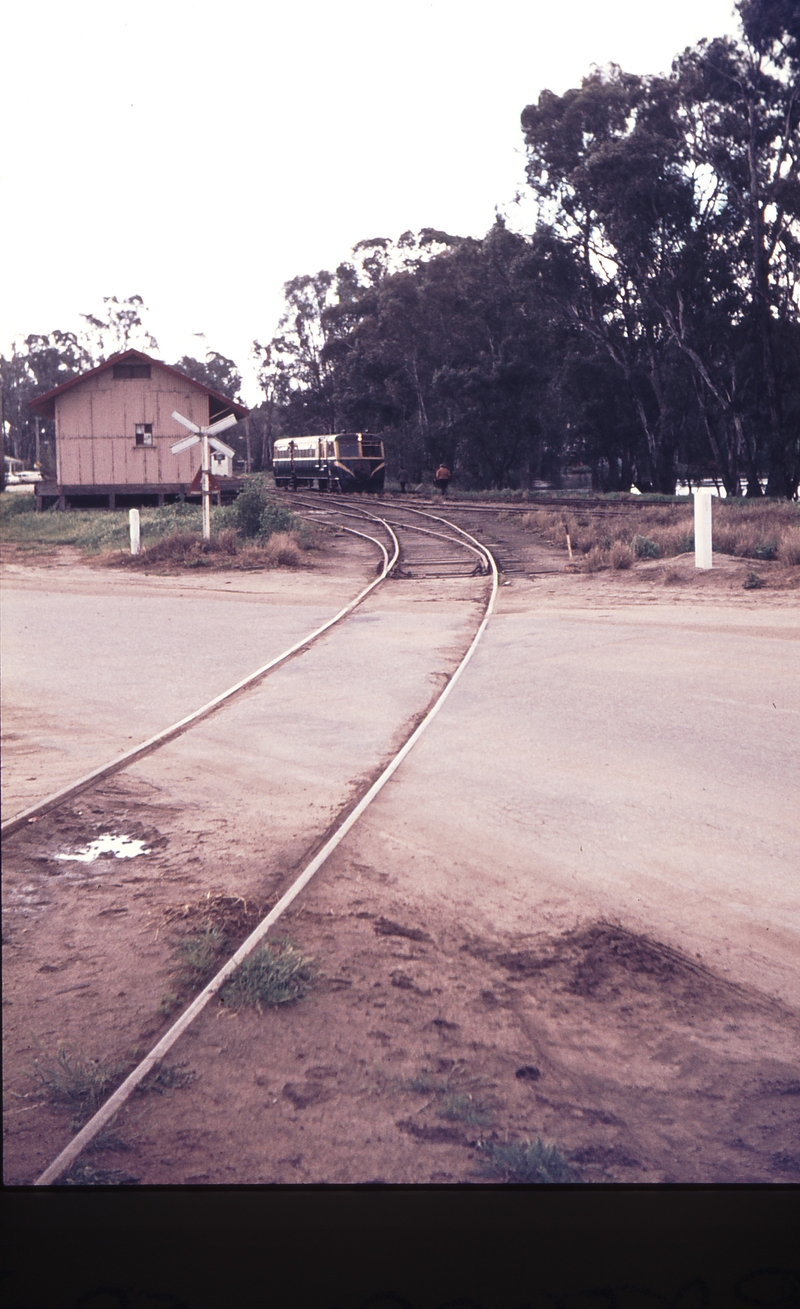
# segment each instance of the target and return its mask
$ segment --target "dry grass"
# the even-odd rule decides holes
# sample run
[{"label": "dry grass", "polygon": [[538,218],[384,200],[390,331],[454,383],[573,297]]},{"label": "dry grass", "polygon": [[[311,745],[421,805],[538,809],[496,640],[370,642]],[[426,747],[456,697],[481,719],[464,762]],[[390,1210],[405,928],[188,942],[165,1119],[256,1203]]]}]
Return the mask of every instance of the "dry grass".
[{"label": "dry grass", "polygon": [[297,568],[304,565],[306,552],[316,547],[316,542],[295,531],[274,532],[267,540],[241,538],[234,528],[225,528],[206,542],[198,532],[176,531],[143,548],[137,557],[121,551],[109,554],[105,561],[109,566],[129,568],[151,572],[168,572],[186,569],[220,569]]},{"label": "dry grass", "polygon": [[[671,558],[694,550],[693,504],[635,505],[629,508],[616,510],[610,504],[601,511],[562,509],[535,509],[521,516],[520,523],[524,529],[543,536],[552,544],[566,548],[569,535],[575,563],[581,572],[594,572],[601,568],[623,569],[631,567],[635,559]],[[713,505],[713,545],[715,552],[742,558],[779,561],[787,567],[800,566],[800,506],[784,502],[766,502],[751,504],[728,504],[714,500]]]}]

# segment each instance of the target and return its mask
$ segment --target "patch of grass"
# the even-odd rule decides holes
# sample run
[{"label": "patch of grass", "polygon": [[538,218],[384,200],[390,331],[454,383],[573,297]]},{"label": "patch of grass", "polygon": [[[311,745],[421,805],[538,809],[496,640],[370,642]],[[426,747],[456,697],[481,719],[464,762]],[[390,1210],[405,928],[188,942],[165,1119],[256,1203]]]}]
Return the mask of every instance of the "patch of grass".
[{"label": "patch of grass", "polygon": [[617,570],[624,570],[628,569],[632,566],[635,557],[633,551],[630,546],[621,541],[617,541],[612,544],[609,554],[609,562],[612,569]]},{"label": "patch of grass", "polygon": [[760,576],[752,570],[748,572],[743,584],[743,589],[760,589],[766,585],[765,579]]},{"label": "patch of grass", "polygon": [[557,1147],[546,1143],[539,1138],[516,1143],[486,1143],[481,1148],[483,1158],[480,1171],[484,1176],[498,1178],[514,1183],[545,1184],[576,1182],[580,1180],[580,1176]]},{"label": "patch of grass", "polygon": [[313,959],[303,954],[290,942],[279,945],[266,945],[258,949],[244,961],[219,993],[222,1002],[235,1010],[250,1006],[262,1013],[264,1006],[272,1006],[295,1001],[305,996],[313,985],[317,972]]},{"label": "patch of grass", "polygon": [[477,1100],[470,1094],[462,1094],[456,1093],[445,1096],[436,1111],[438,1115],[451,1121],[456,1121],[477,1126],[484,1125],[490,1121],[491,1115],[487,1106]]},{"label": "patch of grass", "polygon": [[[567,505],[557,508],[534,508],[518,517],[523,529],[539,534],[555,546],[565,550],[568,532],[577,564],[594,550],[602,551],[606,562],[615,568],[626,567],[626,548],[634,558],[660,558],[689,553],[694,549],[693,505],[687,497],[659,501],[637,497],[637,503],[629,509],[614,506],[614,497],[608,496],[602,507]],[[800,509],[797,504],[781,501],[715,500],[712,507],[714,551],[744,558],[777,559],[786,566],[800,566]]]},{"label": "patch of grass", "polygon": [[298,567],[302,561],[301,548],[292,534],[285,532],[275,532],[269,536],[263,551],[266,560],[274,565],[282,567]]},{"label": "patch of grass", "polygon": [[27,494],[16,494],[5,491],[0,497],[0,518],[4,519],[16,517],[17,515],[35,512],[35,495]]},{"label": "patch of grass", "polygon": [[95,1168],[88,1164],[78,1162],[54,1185],[59,1186],[81,1186],[85,1187],[104,1186],[138,1185],[141,1179],[119,1169],[109,1169]]},{"label": "patch of grass", "polygon": [[107,1064],[79,1053],[71,1054],[66,1044],[59,1044],[55,1055],[47,1052],[37,1040],[39,1052],[33,1060],[28,1074],[37,1085],[37,1094],[52,1104],[65,1106],[73,1110],[75,1124],[79,1125],[88,1120],[100,1106],[110,1091],[116,1087],[128,1070],[128,1066],[121,1064]]},{"label": "patch of grass", "polygon": [[440,1080],[433,1077],[427,1070],[423,1069],[420,1073],[409,1079],[405,1084],[407,1089],[418,1094],[427,1094],[440,1091],[444,1089]]},{"label": "patch of grass", "polygon": [[785,529],[781,535],[781,539],[778,546],[778,557],[781,563],[790,566],[800,566],[800,526]]},{"label": "patch of grass", "polygon": [[226,937],[218,928],[211,926],[204,928],[195,934],[184,938],[178,943],[175,953],[175,963],[172,972],[179,986],[186,989],[197,989],[204,985],[214,974],[223,955],[230,953],[230,946]]},{"label": "patch of grass", "polygon": [[141,1094],[151,1093],[162,1094],[169,1090],[182,1089],[192,1084],[197,1078],[197,1072],[182,1065],[170,1065],[162,1064],[137,1087],[137,1092]]},{"label": "patch of grass", "polygon": [[125,1152],[130,1151],[131,1146],[111,1128],[100,1131],[84,1148],[84,1153],[98,1153],[104,1151],[114,1151]]}]

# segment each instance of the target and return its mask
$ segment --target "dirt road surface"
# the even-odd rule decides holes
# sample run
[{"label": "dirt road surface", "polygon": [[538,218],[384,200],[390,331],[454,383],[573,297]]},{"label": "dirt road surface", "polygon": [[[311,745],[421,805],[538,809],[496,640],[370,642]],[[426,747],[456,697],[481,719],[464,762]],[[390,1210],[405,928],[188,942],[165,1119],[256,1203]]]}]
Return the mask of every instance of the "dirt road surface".
[{"label": "dirt road surface", "polygon": [[[561,556],[529,538],[518,545],[529,569],[510,578],[477,656],[422,742],[280,926],[321,970],[308,998],[258,1014],[214,1003],[179,1042],[159,1083],[132,1100],[98,1150],[80,1159],[73,1180],[178,1183],[483,1181],[492,1146],[541,1136],[556,1143],[585,1181],[793,1181],[800,1177],[796,747],[800,703],[798,591],[743,591],[741,561],[720,561],[712,577],[645,563],[625,576],[564,574]],[[30,1068],[65,1040],[71,1051],[122,1069],[151,1046],[186,997],[177,962],[211,923],[235,945],[281,892],[342,810],[396,748],[445,680],[481,618],[482,580],[388,582],[346,625],[200,727],[8,840],[5,869],[6,1182],[31,1181],[67,1141],[79,1106],[40,1098]],[[148,579],[111,575],[63,554],[57,567],[12,569],[3,638],[12,652],[5,713],[8,813],[182,714],[319,623],[375,572],[370,548],[348,540],[309,572]],[[149,854],[87,865],[55,859],[108,830],[145,841]]]}]

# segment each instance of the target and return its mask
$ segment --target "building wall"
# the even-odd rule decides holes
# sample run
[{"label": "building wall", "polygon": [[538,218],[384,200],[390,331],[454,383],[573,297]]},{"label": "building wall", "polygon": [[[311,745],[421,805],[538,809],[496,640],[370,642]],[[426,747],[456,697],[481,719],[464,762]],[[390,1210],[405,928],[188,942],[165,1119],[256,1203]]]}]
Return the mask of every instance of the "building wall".
[{"label": "building wall", "polygon": [[[75,387],[56,400],[56,432],[57,482],[66,485],[103,485],[189,483],[201,464],[201,448],[199,444],[175,457],[169,447],[189,432],[170,416],[175,409],[200,426],[209,424],[209,397],[194,386],[190,379],[184,380],[153,364],[150,379],[140,378],[114,379],[111,368]],[[136,446],[135,426],[141,423],[153,424],[153,447]]]}]

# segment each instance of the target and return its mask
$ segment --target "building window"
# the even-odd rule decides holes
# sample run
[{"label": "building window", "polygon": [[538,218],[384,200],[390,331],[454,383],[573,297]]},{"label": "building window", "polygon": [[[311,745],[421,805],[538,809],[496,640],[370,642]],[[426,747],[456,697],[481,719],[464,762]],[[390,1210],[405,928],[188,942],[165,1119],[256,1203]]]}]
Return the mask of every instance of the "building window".
[{"label": "building window", "polygon": [[151,379],[151,366],[148,364],[137,364],[115,364],[113,367],[113,375],[115,380],[122,379],[142,378]]},{"label": "building window", "polygon": [[142,424],[136,424],[135,429],[135,440],[137,446],[144,446],[153,447],[153,424]]}]

